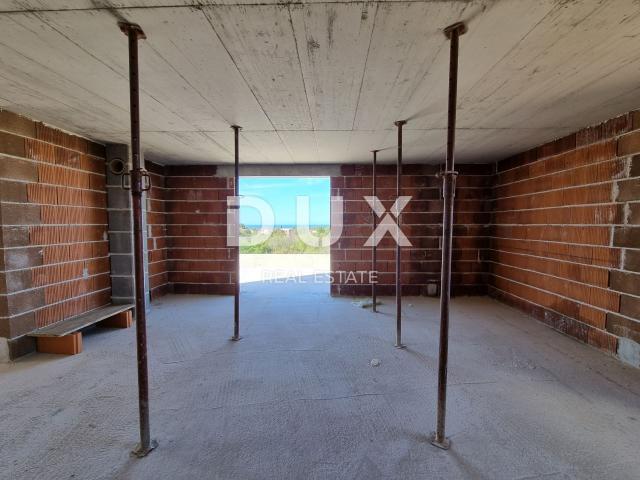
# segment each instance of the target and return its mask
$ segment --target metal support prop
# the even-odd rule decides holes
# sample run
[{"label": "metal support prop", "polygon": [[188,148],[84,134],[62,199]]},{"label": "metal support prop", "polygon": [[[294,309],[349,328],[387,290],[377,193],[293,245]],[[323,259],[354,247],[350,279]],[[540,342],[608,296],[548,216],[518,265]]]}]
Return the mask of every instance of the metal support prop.
[{"label": "metal support prop", "polygon": [[150,188],[149,176],[141,164],[140,145],[140,118],[139,95],[138,56],[138,40],[147,38],[139,25],[120,22],[119,27],[128,38],[130,95],[131,146],[132,152],[132,168],[130,172],[130,185],[132,197],[134,240],[135,287],[136,307],[136,327],[138,382],[140,437],[140,442],[135,448],[132,453],[138,457],[144,457],[157,446],[157,442],[151,439],[149,416],[149,397],[146,330],[146,316],[144,274],[143,220],[142,215],[142,193]]},{"label": "metal support prop", "polygon": [[431,442],[434,446],[447,450],[450,446],[450,441],[445,435],[446,400],[449,323],[449,311],[451,287],[451,259],[454,201],[456,177],[454,153],[455,149],[456,110],[457,94],[458,58],[459,36],[467,32],[465,23],[459,22],[448,27],[443,31],[450,42],[450,58],[447,143],[445,170],[441,175],[443,180],[443,197],[444,201],[441,280],[440,315],[439,368],[438,373],[438,390],[436,431],[431,434]]},{"label": "metal support prop", "polygon": [[[240,271],[240,263],[239,259],[240,253],[238,233],[239,223],[239,210],[237,210],[237,222],[235,235],[234,258],[234,270],[235,274],[234,291],[234,330],[231,340],[236,341],[240,340],[240,324],[239,319],[240,297],[240,285],[239,281]],[[234,146],[235,152],[234,175],[234,195],[238,200],[239,196],[239,136],[240,126],[234,125],[231,127],[234,131]],[[233,208],[240,209],[239,203],[236,203]]]},{"label": "metal support prop", "polygon": [[[372,247],[372,273],[376,273],[376,281],[372,281],[371,285],[372,289],[372,311],[377,313],[377,297],[376,293],[377,273],[377,250],[375,234],[377,223],[377,216],[375,212],[373,212],[373,219],[372,224],[374,235],[374,241]],[[379,150],[373,150],[372,175],[372,195],[375,199],[376,195],[377,197],[376,174],[377,154]]]},{"label": "metal support prop", "polygon": [[[395,287],[396,295],[396,348],[402,348],[406,347],[402,343],[402,306],[401,263],[401,248],[399,240],[399,235],[396,235],[396,283]],[[404,120],[393,122],[397,129],[397,151],[396,194],[398,199],[402,194],[401,182],[402,174],[402,128],[407,122]],[[401,215],[399,212],[396,221],[398,230],[400,229],[401,223]]]}]

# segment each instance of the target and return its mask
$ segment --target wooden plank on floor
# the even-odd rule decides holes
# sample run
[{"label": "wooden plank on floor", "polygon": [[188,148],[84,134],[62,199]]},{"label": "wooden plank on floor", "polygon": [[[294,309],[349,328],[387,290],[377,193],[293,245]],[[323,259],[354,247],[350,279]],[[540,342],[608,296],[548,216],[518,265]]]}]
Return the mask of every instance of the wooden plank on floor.
[{"label": "wooden plank on floor", "polygon": [[36,337],[58,337],[68,335],[81,329],[99,322],[119,313],[132,309],[135,305],[126,304],[121,305],[112,305],[94,310],[62,321],[46,327],[42,328],[30,333],[29,336]]}]

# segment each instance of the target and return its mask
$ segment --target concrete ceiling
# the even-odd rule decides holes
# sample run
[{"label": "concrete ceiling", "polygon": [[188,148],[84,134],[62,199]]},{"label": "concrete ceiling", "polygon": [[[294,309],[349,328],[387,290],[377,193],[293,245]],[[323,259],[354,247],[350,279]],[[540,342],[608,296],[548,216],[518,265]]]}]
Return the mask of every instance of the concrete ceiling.
[{"label": "concrete ceiling", "polygon": [[635,0],[527,0],[323,2],[140,0],[2,0],[0,8],[0,106],[104,142],[129,142],[127,41],[116,25],[120,19],[141,24],[149,39],[141,42],[142,138],[146,158],[166,163],[227,163],[233,160],[233,135],[228,125],[242,124],[241,157],[245,163],[317,163],[370,162],[370,149],[383,149],[382,162],[395,159],[395,119],[410,119],[405,131],[405,160],[434,163],[444,160],[448,61],[448,43],[440,30],[459,19],[469,22],[469,33],[461,38],[457,161],[484,162],[499,159],[640,106],[640,6]]}]

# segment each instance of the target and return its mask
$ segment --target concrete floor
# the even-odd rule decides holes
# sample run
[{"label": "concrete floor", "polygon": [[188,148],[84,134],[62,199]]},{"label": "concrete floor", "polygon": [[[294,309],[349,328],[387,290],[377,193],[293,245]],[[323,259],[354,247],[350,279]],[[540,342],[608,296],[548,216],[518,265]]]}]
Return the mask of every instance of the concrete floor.
[{"label": "concrete floor", "polygon": [[[454,447],[447,452],[433,448],[425,438],[434,425],[438,327],[436,298],[405,298],[404,332],[407,350],[394,349],[394,302],[387,298],[378,315],[357,307],[348,298],[329,298],[327,284],[247,284],[242,285],[242,342],[230,343],[232,301],[231,297],[167,296],[155,303],[149,325],[152,429],[161,446],[144,460],[128,455],[137,438],[137,417],[134,330],[95,331],[85,336],[85,352],[73,357],[37,354],[0,368],[0,477],[8,479],[197,478],[234,479],[374,479],[380,478],[507,479],[631,479],[640,477],[640,372],[557,333],[507,307],[486,298],[458,298],[453,302],[448,429]],[[381,360],[379,367],[370,366],[373,358]]]}]

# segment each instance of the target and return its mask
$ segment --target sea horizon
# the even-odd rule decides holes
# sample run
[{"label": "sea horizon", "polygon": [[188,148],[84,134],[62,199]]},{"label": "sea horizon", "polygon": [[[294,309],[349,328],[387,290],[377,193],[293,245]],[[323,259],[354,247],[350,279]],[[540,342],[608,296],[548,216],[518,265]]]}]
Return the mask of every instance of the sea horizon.
[{"label": "sea horizon", "polygon": [[[296,228],[299,224],[282,224],[278,225],[274,225],[274,229],[283,228]],[[264,225],[255,224],[243,224],[244,227],[253,229],[264,228]],[[310,228],[327,228],[331,226],[327,224],[311,224],[307,226]],[[301,226],[305,224],[301,224]]]}]

